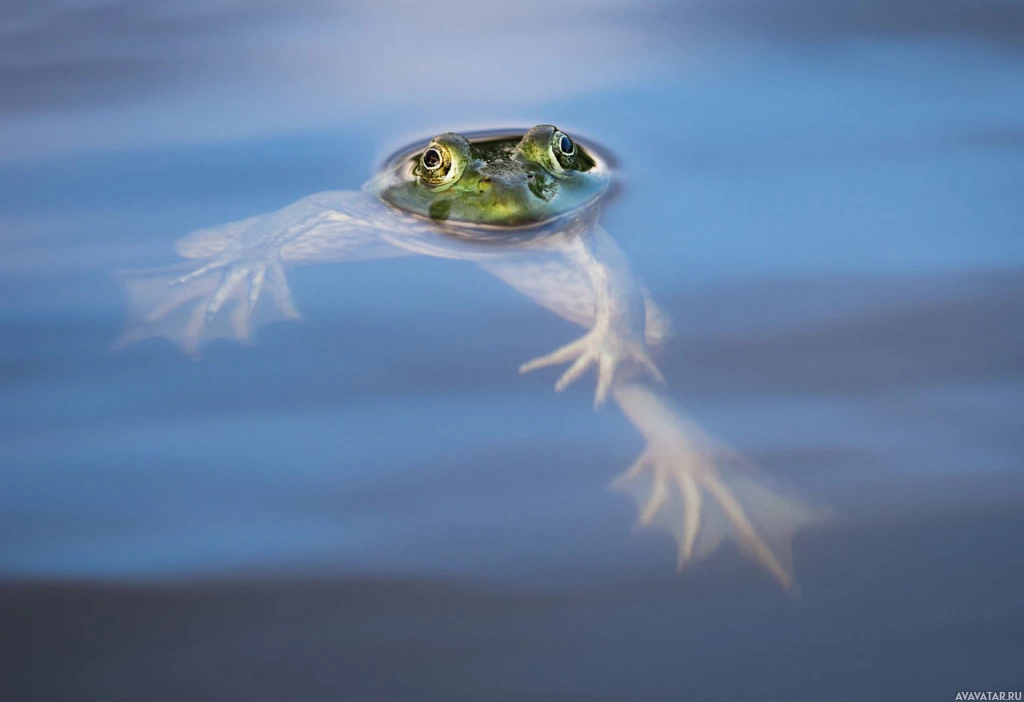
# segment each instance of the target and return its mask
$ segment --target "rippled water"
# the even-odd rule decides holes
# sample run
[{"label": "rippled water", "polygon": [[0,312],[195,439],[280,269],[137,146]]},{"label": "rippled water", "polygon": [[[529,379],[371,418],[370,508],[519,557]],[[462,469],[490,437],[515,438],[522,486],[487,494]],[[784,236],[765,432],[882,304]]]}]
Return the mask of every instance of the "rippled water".
[{"label": "rippled water", "polygon": [[[1019,690],[1024,638],[1019,542],[1024,529],[1024,326],[1024,90],[1021,86],[1024,10],[1013,2],[781,2],[426,4],[267,3],[14,3],[0,12],[0,462],[0,698],[13,700],[374,699],[952,699],[960,689]],[[173,241],[188,231],[276,209],[315,191],[358,188],[393,147],[437,132],[551,122],[607,146],[617,157],[623,188],[602,219],[677,327],[662,364],[671,396],[701,424],[803,493],[836,509],[837,522],[799,535],[793,557],[803,596],[793,601],[729,548],[677,576],[672,542],[660,535],[632,535],[633,504],[602,487],[633,460],[643,443],[615,410],[591,411],[592,379],[554,395],[554,373],[517,376],[518,364],[574,339],[578,331],[467,263],[422,258],[304,267],[288,276],[304,321],[263,327],[251,346],[217,340],[195,361],[161,338],[111,352],[126,317],[116,271],[173,263]]]}]

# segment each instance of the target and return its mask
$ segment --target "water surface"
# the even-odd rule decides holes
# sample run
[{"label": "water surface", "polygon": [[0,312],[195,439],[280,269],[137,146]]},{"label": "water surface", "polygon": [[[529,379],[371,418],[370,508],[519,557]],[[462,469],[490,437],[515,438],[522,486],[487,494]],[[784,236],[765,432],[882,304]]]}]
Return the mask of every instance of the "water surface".
[{"label": "water surface", "polygon": [[[1024,638],[1019,541],[1024,528],[1024,327],[1024,172],[1023,9],[1015,2],[764,3],[723,3],[328,4],[324,3],[22,3],[0,10],[0,384],[1,697],[13,699],[708,699],[951,699],[959,689],[1020,690]],[[159,338],[112,353],[126,313],[115,271],[173,262],[173,241],[190,230],[273,210],[318,190],[358,188],[392,148],[440,131],[550,122],[606,145],[617,157],[624,187],[602,219],[677,327],[663,364],[671,395],[702,425],[841,517],[835,524],[800,535],[794,553],[803,596],[794,602],[730,548],[676,576],[669,538],[632,535],[633,505],[603,487],[635,458],[643,443],[613,410],[591,411],[589,381],[555,396],[553,373],[517,376],[518,364],[572,340],[577,331],[467,263],[416,258],[293,269],[288,279],[305,321],[262,328],[253,346],[217,340],[195,362]]]}]

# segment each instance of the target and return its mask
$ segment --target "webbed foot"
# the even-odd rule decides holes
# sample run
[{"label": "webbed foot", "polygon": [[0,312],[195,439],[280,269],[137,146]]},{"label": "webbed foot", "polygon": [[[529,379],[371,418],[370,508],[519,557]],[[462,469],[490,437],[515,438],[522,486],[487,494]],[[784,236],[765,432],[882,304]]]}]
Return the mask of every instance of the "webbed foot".
[{"label": "webbed foot", "polygon": [[225,337],[246,341],[251,337],[254,316],[264,291],[269,292],[273,304],[261,314],[260,323],[281,319],[294,319],[300,316],[293,303],[282,265],[276,258],[246,258],[223,254],[209,263],[184,274],[180,266],[157,270],[128,273],[122,276],[130,300],[130,314],[136,323],[114,345],[120,347],[151,336],[165,336],[180,344],[187,353],[195,355],[203,342],[212,338]]},{"label": "webbed foot", "polygon": [[829,518],[828,512],[810,507],[802,500],[773,486],[765,475],[741,457],[715,442],[680,417],[672,417],[669,424],[664,416],[647,425],[655,430],[647,434],[648,446],[631,467],[610,485],[614,489],[629,493],[637,501],[639,512],[637,527],[667,530],[674,538],[678,547],[677,569],[713,551],[726,537],[732,537],[745,553],[762,565],[784,589],[792,593],[797,589],[791,566],[791,543],[793,534],[801,527]]},{"label": "webbed foot", "polygon": [[597,326],[581,338],[564,346],[549,354],[530,361],[520,366],[519,373],[526,373],[536,369],[574,361],[555,384],[555,392],[560,392],[577,380],[592,366],[596,366],[598,379],[594,402],[595,409],[604,404],[621,365],[629,362],[644,370],[660,383],[665,383],[664,378],[650,357],[643,341],[623,337],[602,326]]}]

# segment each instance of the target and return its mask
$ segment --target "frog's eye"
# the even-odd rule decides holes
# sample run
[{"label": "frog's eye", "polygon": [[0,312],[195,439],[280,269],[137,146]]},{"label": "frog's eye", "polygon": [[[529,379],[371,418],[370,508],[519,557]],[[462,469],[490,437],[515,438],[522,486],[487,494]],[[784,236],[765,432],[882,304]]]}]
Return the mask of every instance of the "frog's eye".
[{"label": "frog's eye", "polygon": [[432,171],[438,169],[442,164],[442,158],[440,152],[435,148],[429,148],[424,153],[422,159],[422,163],[425,169]]},{"label": "frog's eye", "polygon": [[422,153],[417,173],[428,185],[440,185],[445,181],[452,169],[452,159],[449,149],[440,144],[432,144]]},{"label": "frog's eye", "polygon": [[559,131],[555,130],[552,135],[551,144],[551,150],[556,163],[564,170],[574,170],[577,166],[577,147],[570,137]]},{"label": "frog's eye", "polygon": [[433,190],[443,190],[452,185],[460,179],[470,156],[469,143],[461,136],[449,133],[439,136],[430,143],[420,156],[414,171],[423,185]]},{"label": "frog's eye", "polygon": [[559,149],[563,155],[571,155],[575,153],[575,145],[567,135],[562,134],[559,139]]}]

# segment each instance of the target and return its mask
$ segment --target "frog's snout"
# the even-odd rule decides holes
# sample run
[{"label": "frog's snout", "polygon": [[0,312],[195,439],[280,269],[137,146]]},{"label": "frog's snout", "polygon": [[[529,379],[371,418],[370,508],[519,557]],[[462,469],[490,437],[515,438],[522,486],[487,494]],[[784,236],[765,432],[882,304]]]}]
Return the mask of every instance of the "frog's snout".
[{"label": "frog's snout", "polygon": [[492,174],[481,177],[477,183],[478,192],[500,200],[517,200],[529,194],[527,187],[528,182],[525,177],[508,176],[504,174]]}]

